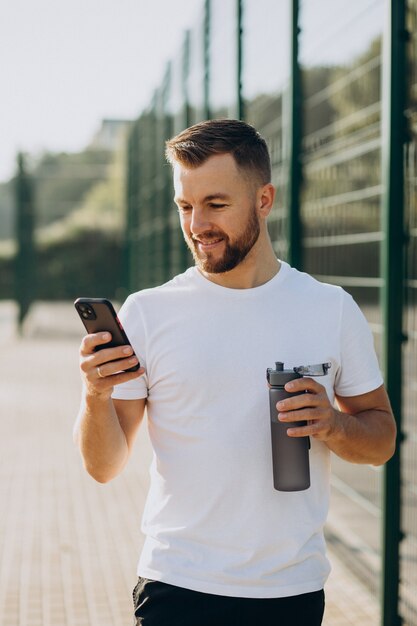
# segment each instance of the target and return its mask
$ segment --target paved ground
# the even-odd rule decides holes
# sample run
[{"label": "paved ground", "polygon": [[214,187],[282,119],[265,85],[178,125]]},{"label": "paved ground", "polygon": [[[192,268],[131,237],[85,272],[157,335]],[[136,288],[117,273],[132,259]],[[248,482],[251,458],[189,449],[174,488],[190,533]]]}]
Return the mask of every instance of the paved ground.
[{"label": "paved ground", "polygon": [[[144,428],[140,434],[134,455],[124,473],[108,485],[96,484],[83,470],[79,455],[72,442],[72,429],[79,402],[80,382],[77,366],[80,331],[78,320],[67,305],[36,309],[23,339],[15,338],[12,323],[14,308],[3,304],[0,308],[0,561],[0,624],[6,626],[128,626],[132,623],[130,594],[135,582],[135,567],[142,540],[139,523],[147,487],[147,465],[151,455]],[[354,578],[341,560],[330,550],[333,569],[327,587],[326,626],[378,626],[378,607],[373,596]]]}]

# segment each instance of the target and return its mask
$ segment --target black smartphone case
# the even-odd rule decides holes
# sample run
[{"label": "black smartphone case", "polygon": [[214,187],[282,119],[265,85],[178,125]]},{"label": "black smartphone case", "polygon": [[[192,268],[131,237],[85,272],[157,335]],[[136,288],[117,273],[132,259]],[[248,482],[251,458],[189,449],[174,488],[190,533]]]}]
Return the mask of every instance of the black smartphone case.
[{"label": "black smartphone case", "polygon": [[[111,341],[96,347],[96,350],[124,345],[131,345],[113,306],[109,300],[104,298],[79,298],[73,303],[85,327],[88,334],[102,332],[110,332],[112,336]],[[85,319],[80,309],[80,305],[86,305],[91,308],[94,312],[96,319]],[[139,369],[139,363],[125,371],[135,371]]]}]

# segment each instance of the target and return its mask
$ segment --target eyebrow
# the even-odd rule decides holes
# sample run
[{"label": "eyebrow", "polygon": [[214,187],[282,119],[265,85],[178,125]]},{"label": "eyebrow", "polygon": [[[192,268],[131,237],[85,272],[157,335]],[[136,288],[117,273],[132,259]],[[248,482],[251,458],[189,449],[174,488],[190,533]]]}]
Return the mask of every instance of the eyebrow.
[{"label": "eyebrow", "polygon": [[[203,200],[203,203],[206,203],[216,199],[229,201],[231,197],[227,194],[220,192],[218,193],[210,194],[206,196]],[[178,204],[182,203],[185,204],[190,204],[185,200],[186,199],[174,197],[174,202]]]},{"label": "eyebrow", "polygon": [[211,194],[209,195],[204,198],[203,202],[208,202],[215,199],[226,200],[230,200],[230,196],[227,194],[223,193],[219,192],[221,193]]}]

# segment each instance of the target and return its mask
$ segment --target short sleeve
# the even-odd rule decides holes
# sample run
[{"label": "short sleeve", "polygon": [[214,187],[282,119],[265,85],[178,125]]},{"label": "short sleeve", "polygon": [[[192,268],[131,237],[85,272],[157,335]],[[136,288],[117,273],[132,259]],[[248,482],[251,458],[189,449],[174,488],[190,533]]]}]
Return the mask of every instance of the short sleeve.
[{"label": "short sleeve", "polygon": [[[138,303],[136,302],[135,295],[130,295],[121,308],[118,314],[119,319],[140,362],[141,367],[146,367],[146,335],[142,317]],[[146,371],[143,376],[119,385],[115,386],[111,397],[115,399],[129,400],[146,398],[148,394],[148,385]]]},{"label": "short sleeve", "polygon": [[383,384],[383,380],[375,351],[372,334],[367,321],[357,304],[350,295],[343,291],[340,325],[340,366],[336,376],[335,385],[335,391],[337,395],[348,397],[363,394],[375,390]]}]

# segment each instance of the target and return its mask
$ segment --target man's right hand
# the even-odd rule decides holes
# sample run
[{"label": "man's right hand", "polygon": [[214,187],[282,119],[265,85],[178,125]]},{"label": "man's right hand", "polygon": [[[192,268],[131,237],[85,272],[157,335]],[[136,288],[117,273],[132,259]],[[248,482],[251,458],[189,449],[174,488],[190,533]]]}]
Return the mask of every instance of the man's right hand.
[{"label": "man's right hand", "polygon": [[145,372],[144,367],[132,372],[121,371],[132,367],[138,363],[138,359],[134,354],[131,346],[123,346],[108,348],[103,348],[102,350],[94,351],[95,347],[109,342],[111,338],[110,332],[100,333],[86,335],[81,342],[80,351],[80,364],[81,374],[84,381],[87,395],[93,396],[97,396],[103,399],[107,399],[111,397],[114,386],[139,377]]}]

